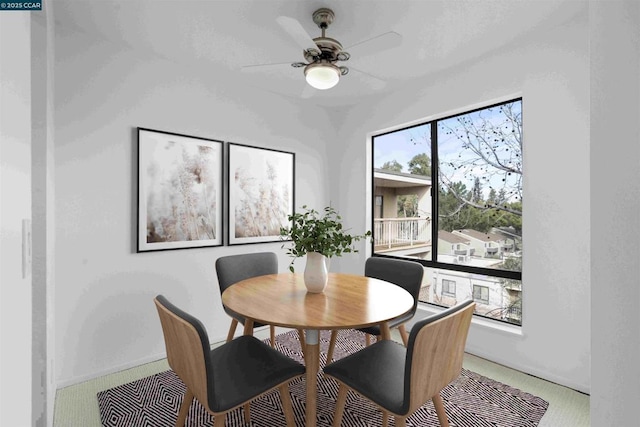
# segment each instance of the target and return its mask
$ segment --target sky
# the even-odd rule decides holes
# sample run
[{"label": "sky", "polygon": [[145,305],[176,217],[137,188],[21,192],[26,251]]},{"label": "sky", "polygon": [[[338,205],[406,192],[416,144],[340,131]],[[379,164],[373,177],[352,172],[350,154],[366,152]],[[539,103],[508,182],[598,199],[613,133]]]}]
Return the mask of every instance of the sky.
[{"label": "sky", "polygon": [[416,154],[427,153],[431,158],[430,129],[428,124],[388,134],[374,138],[374,168],[381,168],[384,163],[395,160],[403,166],[402,172],[409,172],[408,167],[408,163]]},{"label": "sky", "polygon": [[[473,185],[474,177],[480,177],[485,198],[493,187],[496,191],[504,187],[511,188],[516,187],[520,176],[515,175],[507,176],[503,174],[488,173],[486,169],[476,167],[466,170],[453,168],[448,165],[449,161],[456,163],[467,161],[473,158],[470,152],[462,148],[462,142],[454,136],[450,136],[439,131],[439,144],[438,151],[442,172],[453,182],[463,182],[469,190]],[[408,162],[417,154],[426,153],[431,158],[430,124],[425,124],[374,137],[373,155],[375,168],[381,168],[384,163],[395,160],[403,166],[402,172],[409,172]],[[494,108],[491,113],[486,110],[482,111],[483,117],[494,124],[504,122],[504,117],[498,108]],[[514,101],[514,110],[521,112],[521,101]],[[457,119],[451,118],[441,121],[452,126]],[[479,117],[479,113],[469,113],[469,117]],[[505,149],[508,145],[498,145],[500,151]],[[514,195],[511,201],[518,201]]]}]

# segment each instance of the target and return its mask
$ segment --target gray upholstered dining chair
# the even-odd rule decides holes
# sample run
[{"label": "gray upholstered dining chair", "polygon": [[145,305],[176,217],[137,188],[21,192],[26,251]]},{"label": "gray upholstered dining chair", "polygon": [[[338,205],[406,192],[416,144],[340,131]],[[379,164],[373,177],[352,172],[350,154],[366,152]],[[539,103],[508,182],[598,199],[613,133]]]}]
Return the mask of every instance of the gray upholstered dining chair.
[{"label": "gray upholstered dining chair", "polygon": [[339,388],[333,426],[340,427],[349,388],[381,407],[383,411],[383,427],[387,427],[389,414],[395,415],[395,426],[400,427],[406,426],[406,418],[429,400],[433,401],[440,425],[444,427],[448,426],[448,421],[440,391],[459,376],[461,371],[465,347],[475,303],[470,299],[416,323],[411,330],[407,348],[391,340],[380,341],[346,357],[327,365],[324,369],[324,374],[338,380]]},{"label": "gray upholstered dining chair", "polygon": [[[219,285],[220,295],[230,286],[242,280],[258,276],[278,273],[278,260],[276,254],[271,252],[262,252],[258,253],[252,253],[224,256],[217,259],[215,264]],[[230,311],[223,305],[224,310],[232,319],[227,338],[227,343],[233,339],[238,323],[244,325],[246,318]],[[275,329],[273,325],[270,325],[270,332],[271,346],[274,347],[275,339]],[[265,325],[259,323],[255,323],[254,328]]]},{"label": "gray upholstered dining chair", "polygon": [[294,415],[289,392],[289,384],[292,379],[302,376],[305,372],[304,366],[296,361],[271,348],[253,336],[241,336],[212,350],[206,330],[199,320],[175,306],[162,295],[158,295],[154,300],[161,322],[169,366],[186,386],[184,398],[179,410],[176,427],[184,427],[191,403],[195,397],[205,409],[214,415],[214,427],[221,427],[225,425],[226,412],[244,405],[245,424],[250,424],[250,415],[249,402],[271,390],[278,389],[287,426],[295,427]]},{"label": "gray upholstered dining chair", "polygon": [[[413,318],[416,313],[420,290],[424,273],[424,267],[419,263],[414,261],[408,260],[378,257],[371,257],[366,260],[364,274],[365,276],[382,280],[393,283],[403,288],[409,292],[414,300],[412,309],[404,315],[389,322],[389,329],[398,328],[405,346],[407,345],[408,335],[404,324],[408,321]],[[327,356],[327,364],[332,361],[338,331],[332,331]],[[367,345],[369,345],[369,336],[375,336],[379,338],[381,335],[380,327],[377,325],[357,330],[367,333]]]}]

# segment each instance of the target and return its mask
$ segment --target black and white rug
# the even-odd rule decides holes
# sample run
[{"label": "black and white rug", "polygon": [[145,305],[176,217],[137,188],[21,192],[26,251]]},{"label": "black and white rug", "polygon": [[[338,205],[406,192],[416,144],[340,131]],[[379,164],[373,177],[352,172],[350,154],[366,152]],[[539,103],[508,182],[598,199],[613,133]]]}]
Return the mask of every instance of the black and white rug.
[{"label": "black and white rug", "polygon": [[[463,369],[461,376],[441,392],[451,426],[486,427],[536,427],[549,405],[545,400],[491,379]],[[184,385],[172,371],[167,371],[101,392],[97,395],[102,423],[105,427],[153,427],[174,426],[185,389]],[[271,392],[252,402],[251,407],[251,427],[283,427],[285,423],[278,392]],[[375,405],[358,395],[350,392],[348,397],[342,425],[367,427],[381,425],[381,414]],[[318,378],[318,427],[330,427],[332,422],[338,387],[336,382],[319,373]],[[365,341],[363,333],[355,331],[341,331],[338,335],[334,359],[338,358],[364,347]],[[293,382],[290,389],[297,426],[305,426],[305,379],[301,378]],[[428,402],[407,419],[407,426],[440,426],[432,402]],[[303,360],[301,350],[296,331],[276,336],[276,348],[294,359]],[[191,406],[186,425],[190,427],[213,426],[213,417],[197,401]],[[227,426],[244,426],[243,409],[237,409],[226,415]],[[325,364],[330,333],[321,332],[321,367]],[[389,425],[394,425],[392,416]]]}]

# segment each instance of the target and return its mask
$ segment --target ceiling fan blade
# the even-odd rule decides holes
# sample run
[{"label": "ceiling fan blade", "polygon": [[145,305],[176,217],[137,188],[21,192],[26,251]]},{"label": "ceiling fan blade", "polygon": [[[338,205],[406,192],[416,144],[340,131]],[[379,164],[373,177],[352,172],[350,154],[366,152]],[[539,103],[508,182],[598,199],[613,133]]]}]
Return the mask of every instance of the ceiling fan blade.
[{"label": "ceiling fan blade", "polygon": [[383,89],[386,85],[386,81],[363,71],[354,68],[351,66],[349,67],[350,73],[357,74],[357,78],[367,86],[374,90],[378,90]]},{"label": "ceiling fan blade", "polygon": [[313,39],[302,26],[299,21],[293,18],[285,16],[279,16],[276,20],[281,27],[290,35],[299,47],[305,51],[312,49],[318,52],[320,51]]},{"label": "ceiling fan blade", "polygon": [[286,62],[282,63],[275,63],[259,64],[244,66],[240,68],[240,71],[244,73],[248,73],[268,71],[278,69],[285,69],[285,65],[291,68],[291,62]]},{"label": "ceiling fan blade", "polygon": [[364,56],[397,47],[402,43],[402,36],[394,31],[391,31],[360,42],[345,48],[351,55],[353,57],[359,57]]}]

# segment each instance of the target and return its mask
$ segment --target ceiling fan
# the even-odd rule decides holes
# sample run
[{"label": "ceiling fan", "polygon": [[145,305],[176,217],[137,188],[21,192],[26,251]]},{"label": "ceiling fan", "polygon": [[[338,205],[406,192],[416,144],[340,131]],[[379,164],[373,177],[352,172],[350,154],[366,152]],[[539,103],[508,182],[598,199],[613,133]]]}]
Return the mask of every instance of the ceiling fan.
[{"label": "ceiling fan", "polygon": [[401,35],[393,31],[387,32],[355,44],[345,49],[338,40],[326,36],[326,31],[335,18],[334,12],[328,8],[320,8],[313,13],[312,17],[313,21],[321,30],[321,37],[312,38],[297,19],[285,16],[278,17],[276,21],[293,39],[303,51],[304,62],[250,65],[242,68],[243,72],[251,72],[258,71],[275,66],[290,66],[296,68],[303,68],[305,78],[309,85],[303,93],[303,97],[311,96],[309,87],[320,90],[329,89],[337,85],[341,77],[346,75],[351,71],[359,75],[362,81],[375,89],[379,89],[385,86],[385,81],[364,71],[338,64],[349,60],[353,56],[363,56],[398,46],[402,40]]}]

